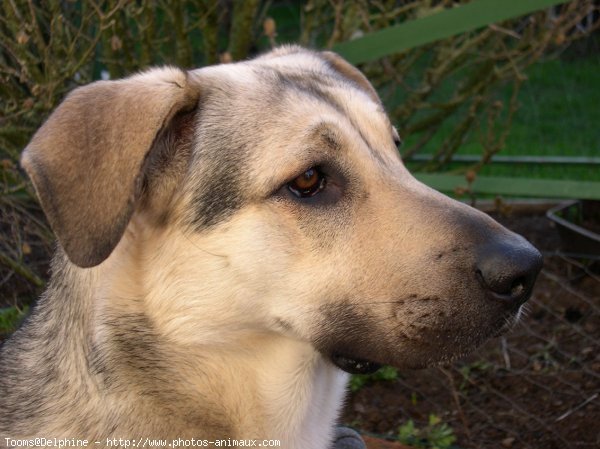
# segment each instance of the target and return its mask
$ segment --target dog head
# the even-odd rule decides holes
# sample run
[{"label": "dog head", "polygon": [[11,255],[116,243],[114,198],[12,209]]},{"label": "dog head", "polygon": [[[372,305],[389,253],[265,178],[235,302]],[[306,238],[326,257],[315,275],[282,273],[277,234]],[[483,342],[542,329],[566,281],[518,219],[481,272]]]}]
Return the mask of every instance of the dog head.
[{"label": "dog head", "polygon": [[40,129],[24,152],[22,163],[31,178],[58,241],[74,265],[104,270],[109,287],[143,300],[150,322],[171,339],[190,345],[221,344],[260,334],[274,334],[307,342],[346,371],[368,371],[382,363],[405,367],[419,367],[453,358],[475,347],[513,322],[530,294],[542,261],[538,252],[521,238],[478,211],[435,192],[414,179],[403,165],[396,147],[398,138],[373,87],[359,71],[336,55],[286,47],[247,62],[210,67],[187,72],[169,68],[157,69],[122,80],[97,82],[73,91]]}]

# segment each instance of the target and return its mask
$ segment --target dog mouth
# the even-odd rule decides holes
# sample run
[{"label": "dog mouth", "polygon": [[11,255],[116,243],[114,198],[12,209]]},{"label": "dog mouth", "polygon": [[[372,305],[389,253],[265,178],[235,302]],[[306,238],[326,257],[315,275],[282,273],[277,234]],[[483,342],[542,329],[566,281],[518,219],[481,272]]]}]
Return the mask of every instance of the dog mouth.
[{"label": "dog mouth", "polygon": [[375,362],[364,359],[360,359],[339,353],[333,353],[330,357],[330,359],[335,366],[344,371],[351,374],[370,374],[374,373],[380,369],[382,365]]},{"label": "dog mouth", "polygon": [[516,327],[520,320],[524,312],[523,306],[521,306],[512,313],[504,316],[502,320],[498,326],[496,332],[493,333],[491,337],[495,338],[503,336],[511,331]]},{"label": "dog mouth", "polygon": [[[500,337],[508,333],[515,327],[523,313],[522,306],[517,309],[503,315],[493,324],[489,324],[485,333],[475,340],[465,339],[464,344],[460,347],[429,348],[428,353],[422,353],[423,357],[422,359],[411,357],[402,357],[380,363],[367,359],[355,357],[352,353],[335,351],[329,352],[328,359],[339,369],[350,374],[372,374],[378,371],[382,367],[384,363],[394,366],[402,366],[409,369],[419,369],[442,364],[446,364],[471,352],[477,347],[490,338],[495,338]],[[444,356],[438,357],[441,353]]]}]

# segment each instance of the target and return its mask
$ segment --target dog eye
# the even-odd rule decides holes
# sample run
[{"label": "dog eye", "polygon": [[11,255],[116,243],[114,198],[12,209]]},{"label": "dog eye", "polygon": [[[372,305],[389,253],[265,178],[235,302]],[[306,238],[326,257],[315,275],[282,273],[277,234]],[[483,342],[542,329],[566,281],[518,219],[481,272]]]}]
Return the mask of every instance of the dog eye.
[{"label": "dog eye", "polygon": [[304,198],[311,197],[322,191],[325,187],[326,183],[326,179],[322,172],[317,167],[312,167],[296,178],[287,184],[287,188],[296,196],[300,198]]}]

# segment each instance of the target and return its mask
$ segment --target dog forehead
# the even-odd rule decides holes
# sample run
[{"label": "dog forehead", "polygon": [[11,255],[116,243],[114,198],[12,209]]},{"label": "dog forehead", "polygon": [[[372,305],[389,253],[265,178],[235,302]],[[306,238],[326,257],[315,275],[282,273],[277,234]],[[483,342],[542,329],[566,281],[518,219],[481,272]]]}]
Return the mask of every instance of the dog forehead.
[{"label": "dog forehead", "polygon": [[[362,82],[357,82],[360,72],[348,64],[351,70],[347,68],[340,70],[323,54],[292,46],[275,51],[253,61],[257,64],[268,67],[278,72],[277,82],[287,88],[286,94],[291,96],[314,97],[315,101],[329,105],[352,130],[352,134],[358,133],[380,160],[389,158],[392,162],[398,158],[394,147],[390,153],[390,140],[397,138],[397,134],[390,121],[377,95],[366,79]],[[293,106],[302,109],[301,115],[314,115],[318,111],[312,101],[296,101]]]},{"label": "dog forehead", "polygon": [[217,80],[222,80],[237,81],[242,83],[249,81],[256,81],[252,79],[253,75],[260,74],[259,68],[269,68],[290,73],[294,72],[299,74],[309,71],[315,72],[320,72],[331,75],[331,66],[315,52],[298,47],[283,47],[249,60],[232,63],[214,65],[200,68],[189,72],[194,75],[208,76]]},{"label": "dog forehead", "polygon": [[336,69],[328,60],[316,52],[296,47],[284,47],[247,61],[205,67],[189,72],[192,77],[196,77],[205,92],[221,92],[229,95],[231,100],[239,99],[245,102],[249,100],[260,103],[258,94],[267,95],[269,100],[277,99],[279,94],[302,93],[306,95],[318,97],[324,101],[331,100],[331,88],[337,87],[342,88],[336,94],[343,96],[352,92],[366,94],[365,103],[371,103],[382,112],[379,100],[373,96],[373,92],[361,87],[355,80]]},{"label": "dog forehead", "polygon": [[257,127],[275,122],[282,124],[286,117],[296,123],[299,117],[313,116],[325,108],[315,105],[319,103],[347,120],[348,124],[363,135],[370,135],[369,140],[375,149],[386,148],[395,132],[380,101],[374,94],[374,90],[367,89],[335,68],[329,61],[318,53],[297,47],[284,47],[249,61],[207,67],[191,73],[199,77],[205,92],[205,106],[221,117],[223,122],[236,121],[236,128],[245,123],[252,123]]}]

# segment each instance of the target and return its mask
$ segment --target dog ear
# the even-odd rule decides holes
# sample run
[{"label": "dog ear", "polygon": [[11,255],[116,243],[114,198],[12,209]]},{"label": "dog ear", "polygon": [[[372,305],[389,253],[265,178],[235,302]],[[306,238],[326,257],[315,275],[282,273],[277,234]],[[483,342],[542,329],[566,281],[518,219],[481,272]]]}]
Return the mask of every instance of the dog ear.
[{"label": "dog ear", "polygon": [[75,89],[59,106],[36,133],[22,154],[21,163],[31,179],[42,206],[52,228],[71,261],[82,268],[94,266],[105,260],[119,242],[130,219],[140,195],[145,160],[162,132],[180,112],[193,109],[198,101],[199,89],[182,70],[171,68],[161,68],[116,81],[100,81]]},{"label": "dog ear", "polygon": [[352,81],[359,87],[365,91],[376,103],[381,104],[380,99],[375,89],[361,71],[359,70],[337,54],[330,51],[324,51],[319,53],[323,57],[330,67],[348,79]]}]

